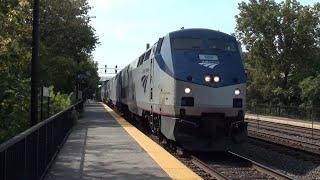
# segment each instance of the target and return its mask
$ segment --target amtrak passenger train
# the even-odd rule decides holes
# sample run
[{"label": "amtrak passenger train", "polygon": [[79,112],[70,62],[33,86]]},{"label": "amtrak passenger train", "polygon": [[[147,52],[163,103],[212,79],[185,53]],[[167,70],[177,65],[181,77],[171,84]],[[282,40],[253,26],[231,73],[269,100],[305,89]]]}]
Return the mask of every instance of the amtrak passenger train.
[{"label": "amtrak passenger train", "polygon": [[247,139],[247,125],[244,121],[246,86],[246,76],[241,56],[241,49],[234,37],[221,32],[207,29],[184,29],[169,33],[160,39],[137,58],[107,82],[102,93],[106,102],[110,105],[116,107],[128,116],[137,118],[148,123],[152,132],[176,143],[189,150],[224,151]]}]

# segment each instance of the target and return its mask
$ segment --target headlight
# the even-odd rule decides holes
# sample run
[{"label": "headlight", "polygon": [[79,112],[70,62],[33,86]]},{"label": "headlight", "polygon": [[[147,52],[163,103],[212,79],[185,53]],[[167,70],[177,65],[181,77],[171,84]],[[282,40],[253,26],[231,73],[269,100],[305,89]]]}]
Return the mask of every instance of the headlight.
[{"label": "headlight", "polygon": [[210,82],[211,80],[211,76],[207,75],[206,75],[204,79],[205,79],[206,82]]},{"label": "headlight", "polygon": [[186,89],[184,90],[186,94],[189,94],[191,91],[191,89],[187,87],[188,88],[184,88]]},{"label": "headlight", "polygon": [[220,77],[218,76],[214,76],[213,79],[214,82],[216,83],[220,82]]},{"label": "headlight", "polygon": [[237,96],[241,94],[241,91],[239,89],[235,89],[234,94]]}]

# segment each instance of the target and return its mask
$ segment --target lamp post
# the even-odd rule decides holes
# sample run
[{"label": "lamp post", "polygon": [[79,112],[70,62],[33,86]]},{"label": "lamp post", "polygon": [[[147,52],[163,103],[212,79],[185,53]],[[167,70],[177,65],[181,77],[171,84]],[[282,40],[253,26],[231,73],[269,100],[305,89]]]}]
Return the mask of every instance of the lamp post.
[{"label": "lamp post", "polygon": [[31,113],[30,126],[31,126],[35,125],[38,121],[38,97],[39,77],[39,45],[40,41],[39,28],[39,20],[40,0],[34,0],[33,3],[33,21],[32,42],[32,54],[31,81]]}]

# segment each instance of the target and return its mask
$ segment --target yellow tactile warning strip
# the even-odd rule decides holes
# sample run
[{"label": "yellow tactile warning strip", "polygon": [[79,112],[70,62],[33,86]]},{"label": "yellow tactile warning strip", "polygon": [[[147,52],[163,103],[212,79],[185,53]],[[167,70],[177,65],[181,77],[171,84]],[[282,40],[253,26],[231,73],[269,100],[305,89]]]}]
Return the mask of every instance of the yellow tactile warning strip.
[{"label": "yellow tactile warning strip", "polygon": [[111,114],[124,129],[128,132],[130,136],[134,138],[138,143],[152,158],[168,175],[170,178],[175,179],[203,179],[195,173],[178,160],[159,145],[152,140],[137,129],[116,113],[110,108],[104,104],[103,105],[107,112]]},{"label": "yellow tactile warning strip", "polygon": [[[246,114],[245,117],[247,119],[258,120],[272,122],[277,123],[290,125],[297,126],[301,127],[312,128],[312,122],[310,121],[305,121],[293,119],[277,117],[267,116],[260,115]],[[320,123],[316,122],[313,123],[313,128],[316,129],[320,129]]]}]

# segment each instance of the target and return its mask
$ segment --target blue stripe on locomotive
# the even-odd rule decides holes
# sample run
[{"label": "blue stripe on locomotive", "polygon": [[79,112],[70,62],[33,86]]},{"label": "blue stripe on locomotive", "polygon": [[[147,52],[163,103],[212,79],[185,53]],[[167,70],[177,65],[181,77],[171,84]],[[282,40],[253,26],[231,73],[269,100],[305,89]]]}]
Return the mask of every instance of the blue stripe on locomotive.
[{"label": "blue stripe on locomotive", "polygon": [[[246,76],[242,62],[241,57],[239,52],[234,53],[223,51],[213,53],[206,50],[195,50],[190,52],[178,51],[176,52],[172,51],[172,59],[173,71],[169,68],[167,64],[163,58],[160,54],[155,56],[157,62],[162,70],[177,80],[183,81],[187,81],[187,78],[190,74],[192,77],[192,83],[208,86],[216,87],[220,87],[244,83],[246,82]],[[170,38],[195,38],[206,39],[211,38],[223,40],[236,43],[236,39],[234,37],[224,33],[216,31],[204,29],[189,29],[187,30],[182,30],[173,32],[169,34]],[[207,67],[199,65],[199,54],[213,54],[218,56],[219,60],[219,65],[211,69]],[[215,75],[220,75],[222,82],[217,84],[207,83],[204,80],[204,74]]]}]

